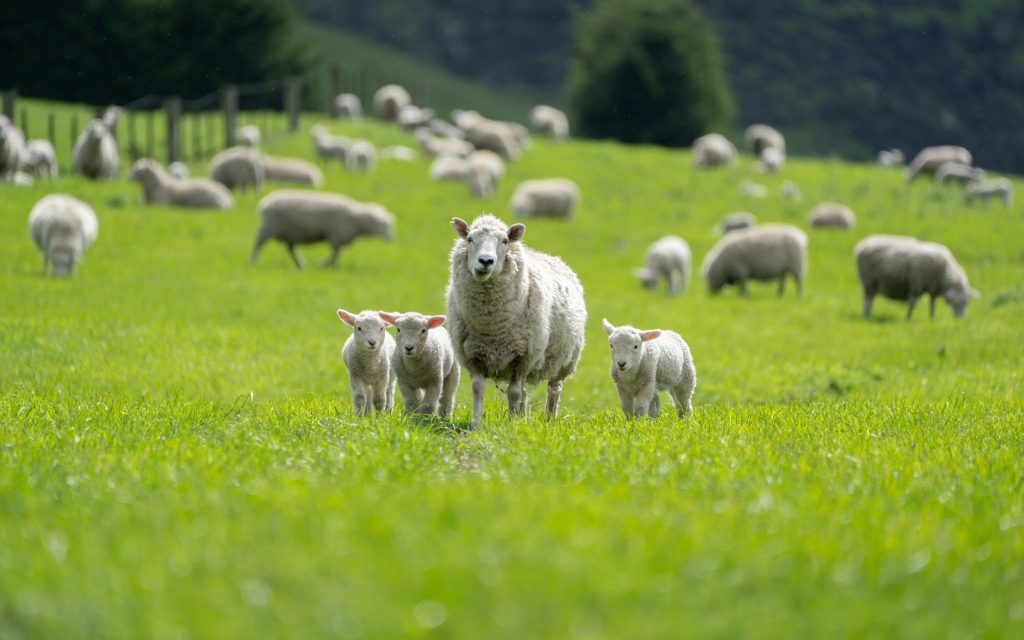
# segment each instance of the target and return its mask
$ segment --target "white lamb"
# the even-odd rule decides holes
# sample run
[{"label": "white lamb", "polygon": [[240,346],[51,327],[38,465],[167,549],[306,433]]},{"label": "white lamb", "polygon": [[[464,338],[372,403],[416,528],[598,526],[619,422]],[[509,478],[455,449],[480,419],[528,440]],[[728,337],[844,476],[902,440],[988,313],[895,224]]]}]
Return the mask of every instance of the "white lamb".
[{"label": "white lamb", "polygon": [[550,137],[556,140],[566,140],[569,136],[569,123],[566,114],[559,109],[546,105],[539,105],[532,108],[529,114],[530,128],[540,135]]},{"label": "white lamb", "polygon": [[179,180],[168,175],[160,163],[151,159],[140,159],[134,163],[128,180],[140,182],[143,190],[143,199],[148,204],[162,204],[174,206],[194,208],[208,208],[226,210],[233,208],[234,200],[229,189],[219,182],[210,179],[200,178]]},{"label": "white lamb", "polygon": [[104,119],[95,119],[90,121],[74,145],[72,156],[72,172],[94,180],[111,180],[116,178],[119,165],[119,155],[115,139],[111,131],[113,124],[116,120],[116,114]]},{"label": "white lamb", "polygon": [[855,224],[856,218],[852,210],[847,206],[839,203],[831,202],[821,202],[809,212],[808,218],[808,222],[811,227],[832,227],[844,229],[851,229]]},{"label": "white lamb", "polygon": [[607,319],[602,319],[602,325],[609,338],[611,357],[611,378],[615,383],[625,417],[648,417],[655,420],[660,414],[659,391],[669,391],[680,419],[692,413],[692,398],[696,383],[696,371],[689,347],[679,334],[666,330],[639,330],[631,326],[614,327]]},{"label": "white lamb", "polygon": [[757,167],[760,172],[774,174],[781,170],[785,163],[785,153],[777,147],[767,147],[761,153]]},{"label": "white lamb", "polygon": [[746,211],[729,213],[725,215],[716,227],[716,235],[723,235],[731,232],[756,226],[757,222],[757,217]]},{"label": "white lamb", "polygon": [[227,149],[216,155],[210,162],[210,177],[214,180],[233,190],[238,189],[244,191],[251,187],[257,192],[261,190],[266,177],[266,169],[263,155],[257,150],[249,147],[238,146]]},{"label": "white lamb", "polygon": [[250,262],[255,263],[262,245],[271,239],[279,240],[286,245],[295,264],[301,270],[306,265],[296,249],[298,245],[327,242],[333,251],[323,263],[323,268],[337,264],[341,249],[362,236],[377,236],[389,240],[393,238],[394,216],[379,204],[358,202],[344,195],[294,190],[280,190],[265,196],[259,203],[261,223],[256,235]]},{"label": "white lamb", "polygon": [[923,148],[906,169],[906,178],[908,183],[913,181],[920,175],[933,175],[942,164],[948,162],[954,162],[965,165],[972,165],[972,154],[961,146],[946,146],[936,146]]},{"label": "white lamb", "polygon": [[934,319],[936,298],[942,296],[952,308],[955,317],[962,317],[971,298],[977,298],[981,295],[970,287],[966,274],[946,246],[903,236],[871,235],[857,244],[854,251],[858,273],[864,293],[863,311],[865,318],[870,318],[875,295],[908,302],[906,319],[910,321],[917,298],[926,294],[930,296],[930,318]]},{"label": "white lamb", "polygon": [[776,148],[784,155],[786,151],[786,144],[783,135],[777,130],[769,125],[761,124],[753,124],[746,129],[744,139],[745,147],[749,153],[760,158],[766,148]]},{"label": "white lamb", "polygon": [[52,194],[44,197],[32,208],[28,219],[30,235],[44,258],[44,275],[70,276],[83,254],[96,240],[98,233],[98,221],[94,212],[87,204],[71,196],[60,194]]},{"label": "white lamb", "polygon": [[391,84],[380,87],[376,92],[373,99],[374,110],[377,117],[385,120],[396,121],[401,110],[405,106],[411,104],[411,98],[408,92],[403,87],[394,84]]},{"label": "white lamb", "polygon": [[956,162],[944,162],[935,170],[935,181],[939,184],[946,184],[950,182],[954,182],[963,185],[973,182],[979,181],[985,178],[986,172],[982,169],[963,164]]},{"label": "white lamb", "polygon": [[363,118],[363,112],[361,100],[357,95],[349,93],[343,93],[336,96],[334,103],[335,111],[335,117],[353,120],[359,120]]},{"label": "white lamb", "polygon": [[747,296],[747,281],[752,279],[762,281],[779,279],[778,295],[784,294],[786,277],[792,275],[796,282],[798,296],[802,296],[806,266],[807,236],[803,231],[790,225],[780,224],[765,224],[747,229],[735,231],[722,237],[707,255],[702,265],[701,274],[706,280],[709,292],[713,294],[721,290],[724,286],[734,284],[738,286],[740,295]]},{"label": "white lamb", "polygon": [[351,173],[365,174],[370,172],[375,168],[377,155],[376,149],[374,145],[368,141],[362,139],[353,141],[349,148],[345,164],[347,170]]},{"label": "white lamb", "polygon": [[169,176],[179,180],[183,180],[190,177],[190,173],[187,165],[180,161],[176,161],[168,165],[167,172]]},{"label": "white lamb", "polygon": [[451,417],[454,406],[454,399],[460,380],[460,368],[455,358],[450,335],[441,325],[447,320],[444,315],[426,316],[416,313],[394,314],[381,312],[380,317],[388,324],[396,327],[395,337],[396,345],[391,364],[397,375],[399,389],[402,394],[406,413],[436,414],[446,419]]},{"label": "white lamb", "polygon": [[354,408],[357,415],[368,416],[373,409],[379,412],[392,411],[397,375],[391,364],[395,349],[395,340],[386,330],[386,325],[377,312],[367,310],[355,315],[338,308],[337,313],[342,322],[352,327],[354,331],[347,339],[342,350],[342,357],[348,371]]},{"label": "white lamb", "polygon": [[696,139],[692,146],[692,158],[695,168],[712,168],[734,164],[736,160],[736,148],[730,141],[720,134],[716,133],[709,133]]},{"label": "white lamb", "polygon": [[54,179],[58,176],[58,168],[55,149],[48,140],[37,139],[29,141],[26,145],[24,154],[22,158],[22,168],[35,177]]},{"label": "white lamb", "polygon": [[450,254],[450,277],[446,295],[448,321],[456,357],[471,375],[473,399],[472,425],[481,425],[486,378],[508,382],[507,398],[510,412],[515,415],[524,414],[529,407],[525,385],[547,380],[547,413],[550,418],[557,416],[562,384],[575,370],[584,345],[586,313],[582,286],[577,276],[561,259],[531,249],[520,242],[525,232],[523,223],[509,226],[494,216],[482,215],[470,225],[458,218],[452,218],[451,225],[458,237]]},{"label": "white lamb", "polygon": [[572,217],[580,199],[579,189],[574,181],[564,178],[553,178],[540,180],[528,180],[520,183],[513,194],[510,204],[513,214],[519,217],[539,217],[568,218]]},{"label": "white lamb", "polygon": [[1013,200],[1013,185],[1009,179],[1005,178],[997,178],[989,180],[978,182],[969,183],[967,187],[968,198],[972,200],[980,199],[987,203],[990,198],[998,198],[1002,203],[1005,208],[1011,208]]},{"label": "white lamb", "polygon": [[322,171],[315,164],[301,159],[293,158],[276,157],[264,155],[262,157],[266,181],[292,183],[306,185],[316,188],[322,186],[324,180]]},{"label": "white lamb", "polygon": [[20,170],[25,149],[25,143],[23,133],[5,116],[0,115],[0,180],[10,180],[14,174]]},{"label": "white lamb", "polygon": [[331,135],[323,125],[316,125],[310,129],[314,145],[314,149],[318,157],[326,161],[332,159],[338,160],[342,165],[346,164],[349,148],[352,144],[352,140],[345,136],[339,136]]},{"label": "white lamb", "polygon": [[634,274],[646,289],[653,289],[664,278],[668,292],[670,296],[687,291],[691,271],[692,257],[690,247],[681,237],[670,235],[662,238],[651,244],[646,253],[644,267],[634,269]]},{"label": "white lamb", "polygon": [[260,146],[261,136],[260,131],[257,125],[250,124],[237,128],[235,134],[235,144],[252,148],[256,148]]}]

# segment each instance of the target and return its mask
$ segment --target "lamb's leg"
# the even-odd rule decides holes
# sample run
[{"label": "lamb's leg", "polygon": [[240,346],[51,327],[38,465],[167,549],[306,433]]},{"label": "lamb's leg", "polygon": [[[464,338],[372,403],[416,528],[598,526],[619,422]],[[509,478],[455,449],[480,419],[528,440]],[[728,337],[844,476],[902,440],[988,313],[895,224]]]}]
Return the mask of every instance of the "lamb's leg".
[{"label": "lamb's leg", "polygon": [[424,395],[419,406],[419,411],[426,415],[432,415],[437,413],[441,388],[441,384],[434,384],[427,386],[424,390]]},{"label": "lamb's leg", "polygon": [[471,381],[473,402],[471,425],[473,428],[481,426],[482,422],[484,399],[484,393],[486,385],[486,380],[483,375],[475,372],[471,372]]},{"label": "lamb's leg", "polygon": [[908,298],[908,308],[906,318],[907,321],[910,321],[912,316],[913,310],[918,298],[918,295],[912,294]]},{"label": "lamb's leg", "polygon": [[340,255],[341,245],[333,245],[330,255],[321,263],[321,267],[324,268],[332,267],[336,266],[338,260]]},{"label": "lamb's leg", "polygon": [[652,383],[642,388],[635,396],[633,404],[633,415],[636,417],[643,417],[649,414],[651,404],[656,397],[656,386]]},{"label": "lamb's leg", "polygon": [[626,418],[632,417],[633,413],[633,405],[632,396],[626,392],[623,388],[616,385],[616,387],[620,400],[620,405],[624,415]]},{"label": "lamb's leg", "polygon": [[377,412],[382,412],[386,409],[387,405],[388,386],[386,383],[372,388],[373,407]]},{"label": "lamb's leg", "polygon": [[418,390],[403,382],[399,382],[398,385],[400,391],[404,402],[404,413],[409,414],[415,412],[418,404]]},{"label": "lamb's leg", "polygon": [[932,294],[929,301],[929,308],[930,320],[934,321],[935,317],[936,300],[936,296]]},{"label": "lamb's leg", "polygon": [[693,410],[691,401],[693,389],[689,386],[685,384],[670,390],[670,394],[673,400],[679,418],[684,418],[691,414]]},{"label": "lamb's leg", "polygon": [[546,410],[548,418],[556,418],[558,413],[560,399],[560,395],[562,390],[562,379],[556,379],[548,381],[547,392],[547,397]]},{"label": "lamb's leg", "polygon": [[368,400],[367,391],[361,381],[352,378],[350,381],[352,393],[353,406],[356,414],[362,416],[367,415]]},{"label": "lamb's leg", "polygon": [[296,244],[289,243],[287,246],[290,254],[297,268],[301,270],[305,268],[305,263],[301,256],[298,252]]},{"label": "lamb's leg", "polygon": [[397,376],[393,372],[387,384],[385,405],[386,411],[391,412],[394,408],[394,399],[397,380]]},{"label": "lamb's leg", "polygon": [[660,414],[660,401],[659,397],[656,391],[648,408],[648,416],[652,419],[656,419]]},{"label": "lamb's leg", "polygon": [[452,368],[448,376],[444,379],[438,415],[446,419],[450,419],[452,415],[454,406],[454,399],[460,380],[460,370],[457,364],[452,366]]}]

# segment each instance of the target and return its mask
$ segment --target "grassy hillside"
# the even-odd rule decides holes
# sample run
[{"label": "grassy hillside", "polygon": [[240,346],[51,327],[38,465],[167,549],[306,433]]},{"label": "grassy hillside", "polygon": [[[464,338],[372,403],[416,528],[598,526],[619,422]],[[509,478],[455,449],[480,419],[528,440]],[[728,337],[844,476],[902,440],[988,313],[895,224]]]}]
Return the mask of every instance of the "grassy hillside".
[{"label": "grassy hillside", "polygon": [[[791,160],[781,177],[757,176],[748,158],[736,170],[696,173],[686,152],[591,142],[554,144],[538,139],[489,200],[474,200],[462,185],[430,183],[427,162],[381,162],[377,172],[360,177],[326,166],[326,189],[385,204],[398,218],[395,241],[364,240],[343,252],[339,268],[297,271],[280,245],[267,245],[257,265],[248,264],[259,196],[240,193],[235,211],[218,214],[142,206],[137,184],[94,184],[67,177],[29,189],[0,188],[0,638],[199,637],[677,638],[682,637],[1010,637],[1024,634],[1024,502],[1020,490],[1024,413],[1024,260],[1018,239],[1023,210],[967,205],[957,189],[903,184],[901,172],[838,162]],[[517,181],[550,175],[572,176],[585,195],[574,221],[527,220],[526,244],[562,256],[579,274],[588,293],[587,349],[563,396],[563,416],[551,423],[541,417],[542,391],[533,392],[534,418],[509,421],[494,385],[487,389],[486,427],[469,431],[469,383],[461,386],[453,425],[394,416],[354,417],[340,349],[349,332],[335,317],[335,308],[442,311],[453,215],[470,218],[486,210],[508,218],[507,202]],[[630,273],[651,241],[668,232],[688,239],[698,263],[716,241],[711,228],[723,213],[741,209],[803,227],[807,211],[822,198],[847,202],[859,216],[854,232],[811,230],[807,295],[775,297],[775,284],[752,285],[751,297],[709,296],[697,277],[683,298],[641,290]],[[942,302],[932,323],[923,304],[908,324],[901,304],[878,301],[876,320],[864,321],[851,253],[856,240],[872,232],[909,233],[949,244],[984,297],[958,322]],[[614,323],[677,329],[691,345],[698,371],[694,417],[680,423],[669,409],[654,423],[623,420],[610,379],[602,316]],[[31,204],[54,189],[92,202],[100,219],[100,237],[71,281],[45,280],[25,223]],[[386,144],[411,140],[389,126],[332,124],[333,129]],[[271,140],[273,153],[308,156],[312,146],[306,135]],[[743,177],[763,182],[773,195],[757,201],[739,195]],[[806,198],[795,204],[775,195],[784,178],[798,183]],[[310,263],[327,254],[323,246],[302,249]]]}]

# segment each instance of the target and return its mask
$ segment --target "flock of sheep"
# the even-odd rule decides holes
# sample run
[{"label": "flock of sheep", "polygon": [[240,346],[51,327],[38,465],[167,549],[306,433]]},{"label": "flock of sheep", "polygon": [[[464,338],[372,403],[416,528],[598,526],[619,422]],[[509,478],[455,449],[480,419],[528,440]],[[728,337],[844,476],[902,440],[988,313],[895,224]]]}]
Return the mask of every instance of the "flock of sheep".
[{"label": "flock of sheep", "polygon": [[[354,330],[342,349],[357,413],[392,410],[396,385],[401,391],[406,411],[450,417],[462,367],[471,375],[473,425],[481,422],[486,379],[505,382],[509,411],[516,415],[528,412],[527,385],[547,382],[546,413],[556,416],[563,382],[574,373],[583,349],[587,314],[580,280],[564,261],[524,245],[525,224],[508,225],[492,215],[481,215],[470,224],[456,217],[450,223],[457,236],[451,252],[445,315],[338,311],[339,318]],[[429,109],[416,106],[402,87],[388,84],[374,94],[374,113],[411,133],[420,150],[398,145],[378,151],[371,142],[335,135],[319,124],[311,130],[313,149],[324,164],[335,160],[353,174],[374,171],[378,158],[408,161],[420,153],[432,158],[430,180],[463,182],[477,198],[491,195],[505,174],[505,163],[516,160],[529,145],[528,129],[516,123],[489,119],[473,111],[456,110],[446,122]],[[260,152],[260,130],[249,124],[235,132],[239,144],[220,153],[209,163],[210,178],[189,177],[186,165],[174,162],[167,170],[157,161],[143,158],[133,164],[128,178],[139,183],[145,203],[226,210],[234,208],[233,190],[261,190],[265,182],[288,182],[316,189],[324,182],[320,167],[302,159],[273,157]],[[260,221],[250,259],[255,262],[263,245],[272,238],[284,244],[299,269],[305,264],[296,247],[325,241],[332,249],[324,265],[335,265],[342,248],[363,236],[393,237],[395,218],[384,206],[316,190],[281,189],[264,196],[259,203]],[[928,295],[933,319],[937,297],[944,298],[959,318],[976,293],[951,252],[943,245],[900,236],[871,235],[856,245],[855,260],[864,295],[863,315],[869,317],[876,294],[908,303],[908,320],[919,297]],[[614,325],[603,319],[611,354],[611,372],[625,415],[658,417],[658,391],[668,391],[680,418],[691,412],[696,373],[688,344],[675,332]],[[712,294],[732,284],[745,296],[748,281],[777,281],[780,296],[789,277],[801,296],[807,267],[808,236],[789,224],[759,224],[751,213],[741,212],[724,217],[719,226],[721,238],[705,257],[700,272]],[[99,232],[96,216],[88,205],[68,195],[52,194],[41,199],[29,214],[30,236],[44,255],[44,272],[69,276]],[[1006,179],[986,180],[965,148],[947,146],[924,148],[907,168],[907,180],[932,174],[938,182],[963,184],[971,197],[1000,199],[1006,207],[1012,202],[1012,184]],[[10,120],[0,117],[0,176],[14,182],[56,176],[56,154],[48,141],[26,141]],[[72,172],[93,180],[116,179],[119,161],[113,130],[121,111],[114,107],[88,124],[73,147]],[[579,187],[570,179],[558,177],[519,183],[509,206],[516,217],[572,217],[580,199]],[[654,288],[664,281],[670,295],[686,292],[692,270],[692,252],[684,239],[668,235],[652,243],[636,276],[644,287]],[[786,160],[785,138],[771,126],[759,124],[747,128],[744,142],[762,172],[781,172]],[[736,163],[737,148],[721,134],[710,133],[693,142],[693,163],[702,170]],[[531,130],[561,141],[569,136],[569,122],[563,112],[543,104],[529,112]],[[854,227],[855,214],[841,203],[823,202],[809,212],[810,227]],[[334,102],[337,117],[363,118],[362,104],[356,95],[342,93]],[[902,165],[902,152],[887,149],[879,154],[880,165]],[[745,180],[740,189],[749,196],[763,196],[765,187]],[[780,191],[785,198],[800,199],[799,188],[787,181]]]}]

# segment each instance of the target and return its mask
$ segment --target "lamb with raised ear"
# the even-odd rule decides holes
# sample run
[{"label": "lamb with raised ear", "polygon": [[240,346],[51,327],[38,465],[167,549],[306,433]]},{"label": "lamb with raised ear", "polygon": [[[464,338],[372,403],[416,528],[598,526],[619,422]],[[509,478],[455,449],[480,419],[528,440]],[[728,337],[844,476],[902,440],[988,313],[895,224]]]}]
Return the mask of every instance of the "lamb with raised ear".
[{"label": "lamb with raised ear", "polygon": [[796,281],[798,296],[802,296],[806,267],[807,235],[798,228],[784,224],[767,224],[732,232],[722,237],[707,255],[702,266],[701,273],[706,280],[709,292],[715,294],[727,285],[737,284],[740,295],[747,295],[747,280],[779,280],[778,292],[780,297],[784,292],[786,278],[791,275]]},{"label": "lamb with raised ear", "polygon": [[222,184],[210,179],[200,178],[179,180],[168,175],[160,163],[151,159],[140,159],[134,163],[129,179],[140,183],[143,190],[143,199],[148,204],[163,204],[182,207],[228,210],[234,207],[234,201],[230,191]]},{"label": "lamb with raised ear", "polygon": [[446,419],[451,417],[454,406],[454,399],[460,378],[460,369],[455,357],[450,336],[442,325],[446,319],[444,315],[426,316],[416,313],[401,314],[380,312],[380,316],[383,321],[396,327],[395,339],[396,347],[392,357],[392,368],[395,370],[407,413],[435,414]]},{"label": "lamb with raised ear", "polygon": [[639,330],[631,326],[614,327],[607,319],[602,319],[602,325],[608,337],[611,354],[611,378],[615,383],[624,415],[628,417],[642,417],[657,418],[660,412],[660,402],[657,391],[668,391],[673,400],[679,417],[683,418],[692,413],[692,398],[696,383],[696,371],[689,347],[679,334],[666,330]]},{"label": "lamb with raised ear", "polygon": [[392,359],[395,349],[395,340],[386,330],[386,325],[377,312],[365,311],[355,315],[338,308],[337,313],[340,320],[354,329],[342,348],[342,357],[348,371],[354,408],[357,415],[369,415],[373,409],[379,412],[392,410],[397,376],[392,366]]},{"label": "lamb with raised ear", "polygon": [[634,269],[634,274],[646,289],[654,289],[663,278],[666,282],[668,293],[672,295],[686,291],[691,271],[692,254],[689,246],[681,237],[670,235],[657,240],[649,247],[645,257],[645,267]]},{"label": "lamb with raised ear", "polygon": [[60,194],[52,194],[44,197],[32,208],[28,219],[30,235],[44,257],[44,275],[70,276],[85,251],[95,242],[98,232],[98,221],[94,212],[87,204],[71,196]]},{"label": "lamb with raised ear", "polygon": [[510,414],[521,415],[529,409],[526,385],[547,380],[547,413],[550,418],[557,416],[563,381],[574,373],[583,348],[586,311],[582,286],[576,274],[560,259],[526,247],[521,241],[526,228],[522,223],[509,226],[490,214],[475,219],[471,225],[455,217],[450,223],[458,237],[450,254],[450,278],[446,292],[448,322],[456,357],[471,375],[473,398],[472,424],[477,427],[482,422],[484,391],[487,378],[508,383],[507,397]]}]

